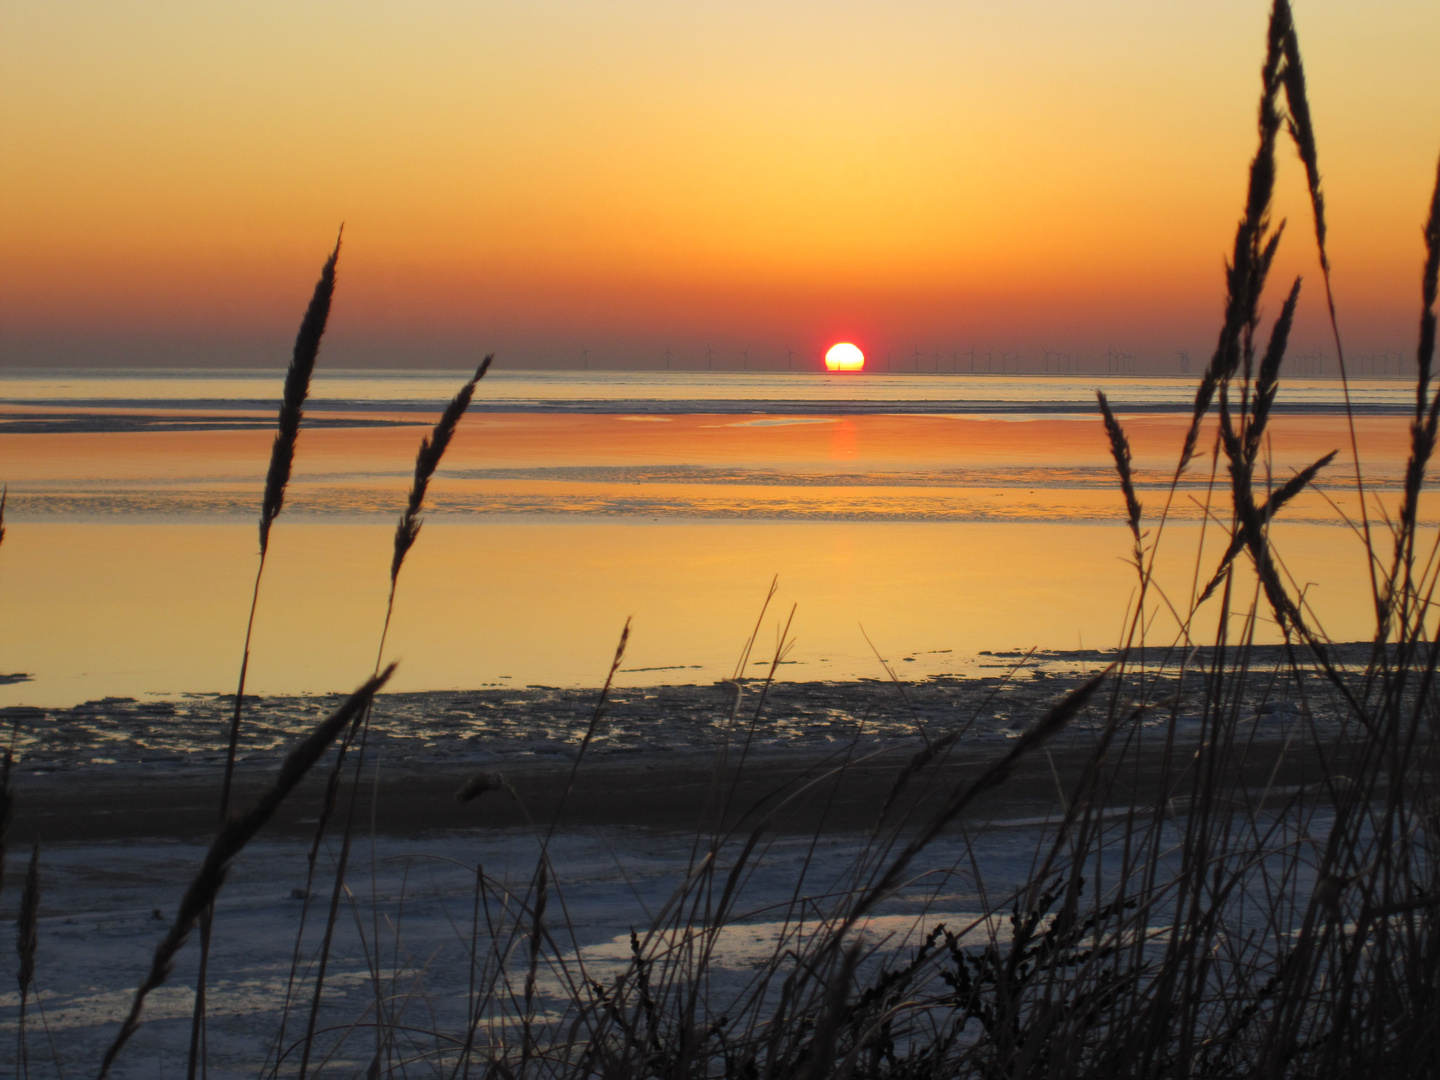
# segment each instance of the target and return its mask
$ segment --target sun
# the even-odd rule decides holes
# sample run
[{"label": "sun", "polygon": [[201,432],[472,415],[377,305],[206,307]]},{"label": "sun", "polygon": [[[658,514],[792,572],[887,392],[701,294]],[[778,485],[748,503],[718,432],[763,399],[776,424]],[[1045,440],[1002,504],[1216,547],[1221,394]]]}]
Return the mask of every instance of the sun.
[{"label": "sun", "polygon": [[865,360],[863,352],[856,345],[846,342],[833,345],[827,352],[825,356],[825,365],[828,372],[855,372],[863,369]]}]

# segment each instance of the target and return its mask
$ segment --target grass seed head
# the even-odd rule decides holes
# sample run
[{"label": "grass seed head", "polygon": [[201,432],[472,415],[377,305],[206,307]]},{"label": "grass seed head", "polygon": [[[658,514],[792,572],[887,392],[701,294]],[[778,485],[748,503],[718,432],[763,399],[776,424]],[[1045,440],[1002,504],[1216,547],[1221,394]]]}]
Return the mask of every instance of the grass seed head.
[{"label": "grass seed head", "polygon": [[303,412],[322,337],[326,327],[335,285],[335,272],[341,240],[337,235],[335,247],[325,263],[299,330],[285,380],[277,430],[265,484],[259,528],[261,555],[267,551],[270,528],[281,511],[292,468]]},{"label": "grass seed head", "polygon": [[417,539],[422,525],[421,513],[429,482],[437,469],[462,417],[470,405],[477,383],[487,372],[494,358],[487,354],[474,374],[448,404],[429,436],[423,438],[417,455],[413,483],[395,535],[390,576],[392,585],[396,582],[406,555]]},{"label": "grass seed head", "polygon": [[1127,508],[1127,520],[1135,540],[1138,552],[1141,541],[1141,523],[1142,509],[1133,484],[1132,457],[1130,445],[1121,425],[1111,409],[1105,394],[1097,390],[1097,397],[1113,458],[1115,462]]}]

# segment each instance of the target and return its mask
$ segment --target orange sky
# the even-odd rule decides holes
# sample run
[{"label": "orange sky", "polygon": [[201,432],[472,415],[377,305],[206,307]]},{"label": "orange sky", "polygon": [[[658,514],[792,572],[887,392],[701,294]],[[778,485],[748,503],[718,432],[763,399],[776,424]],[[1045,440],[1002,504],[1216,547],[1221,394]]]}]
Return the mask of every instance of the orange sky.
[{"label": "orange sky", "polygon": [[[745,347],[758,363],[852,337],[869,351],[1117,348],[1164,357],[1179,347],[1204,352],[1219,309],[1220,263],[1237,215],[1249,153],[1266,5],[1258,0],[1018,0],[499,2],[94,2],[13,0],[0,18],[0,363],[279,363],[337,222],[347,222],[328,364],[454,364],[493,347],[511,364],[577,364],[583,342],[597,364],[656,364],[668,346],[680,362],[714,346],[725,365]],[[1296,2],[1329,200],[1341,322],[1355,348],[1413,348],[1421,226],[1440,137],[1440,8],[1430,0]],[[1279,272],[1314,272],[1297,169],[1288,148],[1279,210],[1295,223]],[[1299,345],[1321,342],[1315,288]]]}]

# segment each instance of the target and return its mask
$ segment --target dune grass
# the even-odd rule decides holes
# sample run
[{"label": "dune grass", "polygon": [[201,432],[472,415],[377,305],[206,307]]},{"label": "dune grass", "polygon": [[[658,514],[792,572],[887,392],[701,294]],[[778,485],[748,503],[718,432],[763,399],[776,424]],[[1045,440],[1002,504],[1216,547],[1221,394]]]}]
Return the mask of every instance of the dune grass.
[{"label": "dune grass", "polygon": [[[789,639],[782,628],[768,676],[755,687],[740,682],[757,635],[746,646],[705,805],[682,879],[633,930],[624,963],[599,965],[567,918],[563,879],[550,854],[560,815],[534,825],[539,857],[523,890],[475,866],[462,1023],[446,1026],[408,1019],[419,990],[399,987],[401,963],[385,961],[376,909],[364,956],[375,994],[365,1013],[337,1031],[319,1024],[331,938],[341,917],[370,714],[402,563],[416,539],[429,481],[489,359],[465,386],[419,452],[414,483],[398,526],[375,675],[290,755],[256,807],[225,819],[99,1072],[104,1076],[222,884],[226,867],[304,774],[335,743],[278,1034],[255,1048],[259,1074],[546,1078],[732,1077],[741,1080],[1101,1077],[1414,1077],[1440,1074],[1440,939],[1433,919],[1440,900],[1435,594],[1440,556],[1419,512],[1440,423],[1440,394],[1432,387],[1440,252],[1440,172],[1425,228],[1415,410],[1402,502],[1392,517],[1367,493],[1352,424],[1349,450],[1362,514],[1352,525],[1369,569],[1377,627],[1364,664],[1343,663],[1271,538],[1271,521],[1343,448],[1276,484],[1264,453],[1302,283],[1291,282],[1268,329],[1261,311],[1283,227],[1271,224],[1278,144],[1288,138],[1304,165],[1325,300],[1345,372],[1333,297],[1318,149],[1291,8],[1275,0],[1268,25],[1254,157],[1226,274],[1222,322],[1162,504],[1146,511],[1132,484],[1122,408],[1098,397],[1132,546],[1136,588],[1116,661],[1059,698],[989,765],[957,778],[952,763],[959,732],[918,732],[844,873],[821,880],[812,858],[796,868],[789,902],[758,909],[748,897],[786,817],[801,804],[825,807],[848,770],[875,764],[851,746],[757,801],[739,797],[753,730]],[[1085,765],[1056,783],[1058,812],[1044,822],[1026,881],[989,883],[969,841],[967,810],[1067,730]],[[1216,417],[1207,517],[1225,530],[1223,542],[1197,554],[1190,597],[1163,594],[1155,573],[1180,477],[1204,457],[1200,439]],[[344,786],[342,767],[354,742],[356,762],[320,948],[307,951],[305,928],[320,842]],[[765,952],[740,974],[724,968],[730,930],[762,925]],[[34,972],[35,859],[21,925],[21,993]],[[518,797],[502,774],[480,773],[456,797]],[[944,895],[961,881],[980,907],[961,921],[941,917]],[[1268,623],[1283,633],[1280,663],[1257,663],[1256,633]],[[900,899],[925,911],[900,932],[881,929]],[[573,768],[579,770],[607,712],[602,690]],[[1279,780],[1290,757],[1315,763],[1297,784]],[[1151,617],[1167,609],[1179,630],[1160,639]],[[303,1033],[290,1026],[291,1005],[309,996]],[[944,861],[938,841],[959,835],[961,856]],[[272,514],[267,481],[261,564]],[[28,1069],[21,1014],[17,1066]],[[387,930],[400,953],[401,912]],[[7,755],[0,796],[9,800]]]}]

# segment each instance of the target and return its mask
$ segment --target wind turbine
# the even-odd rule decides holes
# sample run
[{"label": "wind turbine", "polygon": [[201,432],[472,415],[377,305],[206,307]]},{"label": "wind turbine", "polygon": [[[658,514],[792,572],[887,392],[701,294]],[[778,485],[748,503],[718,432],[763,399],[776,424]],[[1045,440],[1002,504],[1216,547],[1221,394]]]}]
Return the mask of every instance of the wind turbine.
[{"label": "wind turbine", "polygon": [[790,348],[787,348],[786,356],[787,364],[787,371],[793,370],[793,360],[794,350]]},{"label": "wind turbine", "polygon": [[743,348],[742,349],[743,370],[748,371],[748,346]]},{"label": "wind turbine", "polygon": [[921,356],[920,350],[918,348],[918,344],[916,344],[914,350],[912,358],[912,367],[915,372],[918,372],[919,368],[919,363]]},{"label": "wind turbine", "polygon": [[582,341],[582,367],[584,370],[588,370],[588,357],[589,351]]},{"label": "wind turbine", "polygon": [[672,356],[671,349],[667,346],[664,354],[665,356],[665,370],[670,371],[671,369],[671,360]]},{"label": "wind turbine", "polygon": [[706,352],[705,353],[707,361],[707,370],[713,370],[714,351],[707,342]]}]

